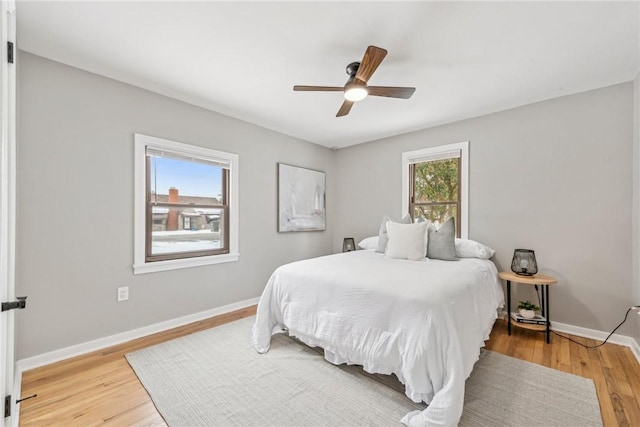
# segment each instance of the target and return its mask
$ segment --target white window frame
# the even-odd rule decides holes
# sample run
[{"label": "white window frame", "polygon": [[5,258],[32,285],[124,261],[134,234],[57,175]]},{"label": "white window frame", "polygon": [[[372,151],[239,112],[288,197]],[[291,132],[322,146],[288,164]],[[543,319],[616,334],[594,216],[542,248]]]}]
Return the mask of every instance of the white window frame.
[{"label": "white window frame", "polygon": [[[148,273],[237,261],[239,257],[239,188],[238,184],[239,168],[239,156],[235,154],[168,140],[136,133],[134,137],[134,160],[135,164],[134,187],[134,274]],[[229,178],[229,253],[217,255],[149,262],[146,261],[145,251],[146,241],[146,170],[146,147],[169,150],[203,158],[208,158],[228,161],[230,165]]]},{"label": "white window frame", "polygon": [[454,150],[460,150],[461,166],[461,172],[460,183],[461,187],[460,198],[460,205],[461,218],[456,226],[460,228],[461,238],[468,239],[468,212],[469,200],[468,196],[469,180],[469,140],[463,142],[450,144],[407,152],[402,153],[402,206],[401,211],[403,217],[409,213],[409,165],[423,159],[445,154]]}]

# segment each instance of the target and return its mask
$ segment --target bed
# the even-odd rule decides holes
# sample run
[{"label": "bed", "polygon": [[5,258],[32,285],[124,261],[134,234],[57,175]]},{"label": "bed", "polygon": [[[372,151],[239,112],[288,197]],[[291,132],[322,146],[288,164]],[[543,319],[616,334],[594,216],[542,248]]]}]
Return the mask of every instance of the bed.
[{"label": "bed", "polygon": [[425,258],[417,261],[390,258],[371,250],[361,250],[294,262],[280,267],[271,276],[259,301],[252,337],[254,348],[261,353],[269,351],[271,335],[286,332],[310,346],[323,347],[325,359],[334,364],[358,364],[370,373],[395,374],[405,386],[405,393],[412,401],[428,403],[426,410],[410,412],[400,421],[407,425],[431,425],[448,426],[457,425],[462,413],[465,381],[470,374],[497,317],[497,310],[504,304],[504,296],[495,265],[487,259],[463,258],[456,261],[444,261]]}]

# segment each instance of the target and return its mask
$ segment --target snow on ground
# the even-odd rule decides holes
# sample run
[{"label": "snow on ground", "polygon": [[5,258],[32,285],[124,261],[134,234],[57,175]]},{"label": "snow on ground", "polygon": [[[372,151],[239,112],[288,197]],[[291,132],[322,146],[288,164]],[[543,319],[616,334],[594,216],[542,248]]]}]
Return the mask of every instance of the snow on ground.
[{"label": "snow on ground", "polygon": [[152,233],[152,254],[154,255],[170,253],[196,251],[203,251],[208,250],[219,249],[223,246],[220,240],[220,232],[214,232],[209,229],[204,229],[200,230],[194,230],[156,231]]}]

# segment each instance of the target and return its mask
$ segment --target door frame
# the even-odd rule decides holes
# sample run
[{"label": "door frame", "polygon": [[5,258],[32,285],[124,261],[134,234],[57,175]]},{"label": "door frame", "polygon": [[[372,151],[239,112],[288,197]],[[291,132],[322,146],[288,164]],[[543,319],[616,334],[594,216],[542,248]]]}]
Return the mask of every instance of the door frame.
[{"label": "door frame", "polygon": [[[17,61],[15,1],[9,0],[0,2],[0,199],[0,300],[5,301],[15,300],[16,198],[16,65]],[[0,313],[0,371],[5,379],[0,379],[0,427],[17,425],[16,400],[20,384],[15,379],[14,311],[10,310]],[[12,395],[10,403],[11,416],[5,419],[5,395]],[[8,63],[8,41],[13,42],[13,64]]]}]

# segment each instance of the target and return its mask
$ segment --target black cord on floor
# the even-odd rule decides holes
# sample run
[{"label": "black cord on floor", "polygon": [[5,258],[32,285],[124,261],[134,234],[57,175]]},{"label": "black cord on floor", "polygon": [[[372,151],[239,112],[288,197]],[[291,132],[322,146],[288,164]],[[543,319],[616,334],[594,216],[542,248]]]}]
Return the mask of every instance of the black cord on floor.
[{"label": "black cord on floor", "polygon": [[554,334],[573,342],[584,347],[588,349],[591,349],[600,347],[605,344],[608,340],[615,332],[620,326],[626,322],[629,313],[633,308],[634,307],[630,307],[627,311],[625,315],[624,320],[614,328],[612,332],[607,336],[603,342],[597,345],[593,346],[588,346],[579,342],[576,341],[569,337],[560,334],[555,331],[551,330]]},{"label": "black cord on floor", "polygon": [[[631,306],[627,311],[622,322],[615,327],[609,334],[602,343],[594,346],[588,346],[577,341],[567,336],[558,333],[558,332],[551,330],[551,332],[560,337],[564,338],[581,346],[585,348],[590,349],[597,348],[603,346],[608,340],[615,332],[616,330],[626,322],[629,312],[633,310],[634,308],[638,308],[638,306]],[[538,285],[535,285],[535,288],[537,295],[539,305],[541,305],[541,302]]]}]

